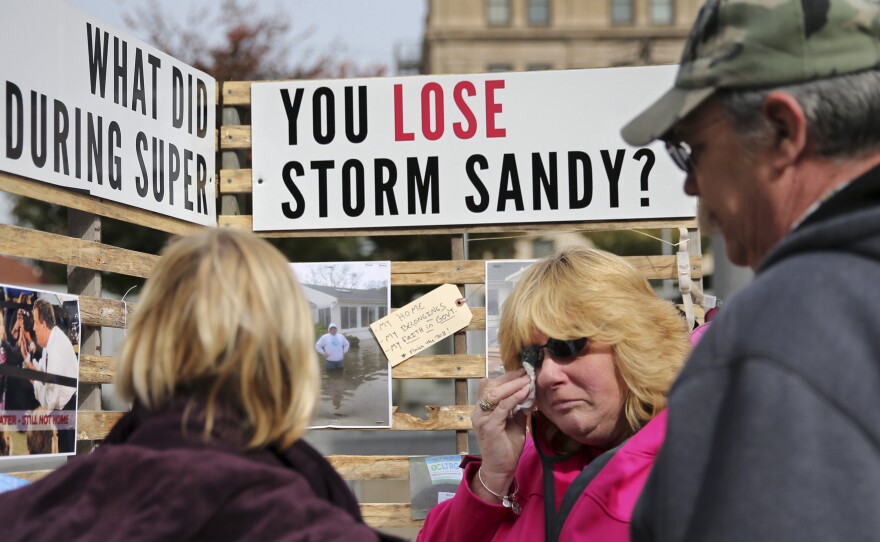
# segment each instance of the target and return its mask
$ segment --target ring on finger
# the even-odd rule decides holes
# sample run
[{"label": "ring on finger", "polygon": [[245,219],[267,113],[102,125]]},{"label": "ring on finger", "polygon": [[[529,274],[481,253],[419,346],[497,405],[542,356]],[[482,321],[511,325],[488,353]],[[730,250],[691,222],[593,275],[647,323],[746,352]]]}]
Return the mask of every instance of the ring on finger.
[{"label": "ring on finger", "polygon": [[497,405],[493,402],[484,397],[479,401],[478,405],[483,412],[488,412],[494,410]]}]

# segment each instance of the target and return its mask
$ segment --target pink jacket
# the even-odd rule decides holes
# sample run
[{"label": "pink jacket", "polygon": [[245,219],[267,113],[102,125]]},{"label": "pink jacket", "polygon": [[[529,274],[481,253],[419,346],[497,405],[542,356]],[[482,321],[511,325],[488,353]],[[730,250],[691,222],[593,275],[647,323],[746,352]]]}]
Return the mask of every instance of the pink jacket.
[{"label": "pink jacket", "polygon": [[[510,509],[483,501],[470,490],[469,483],[481,463],[474,461],[465,466],[465,476],[454,497],[434,507],[428,515],[417,540],[425,542],[468,541],[516,541],[531,542],[545,539],[544,491],[541,459],[529,437],[515,474],[519,487],[517,498],[522,507],[521,516],[514,515]],[[602,542],[629,541],[629,524],[633,508],[646,480],[665,435],[667,410],[663,411],[624,444],[586,488],[563,524],[559,542],[601,540]],[[585,459],[582,454],[574,454],[568,458],[547,463],[554,471],[557,510],[562,501],[565,491],[584,467]]]}]

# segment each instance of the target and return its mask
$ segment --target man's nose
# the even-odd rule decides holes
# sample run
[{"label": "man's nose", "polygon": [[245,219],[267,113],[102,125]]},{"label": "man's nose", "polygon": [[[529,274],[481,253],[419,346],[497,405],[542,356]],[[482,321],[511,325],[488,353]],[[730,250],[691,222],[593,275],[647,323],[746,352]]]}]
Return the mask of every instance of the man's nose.
[{"label": "man's nose", "polygon": [[687,174],[685,179],[683,189],[686,194],[692,196],[699,196],[699,188],[696,177],[695,172],[691,172]]}]

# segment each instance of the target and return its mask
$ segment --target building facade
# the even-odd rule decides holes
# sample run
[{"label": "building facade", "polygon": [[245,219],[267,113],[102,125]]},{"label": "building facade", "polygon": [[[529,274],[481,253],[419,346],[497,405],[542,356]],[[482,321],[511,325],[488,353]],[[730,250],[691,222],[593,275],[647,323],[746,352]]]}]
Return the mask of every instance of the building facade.
[{"label": "building facade", "polygon": [[564,69],[678,63],[685,39],[703,0],[428,0],[428,13],[422,53],[422,74],[476,73],[554,69]]}]

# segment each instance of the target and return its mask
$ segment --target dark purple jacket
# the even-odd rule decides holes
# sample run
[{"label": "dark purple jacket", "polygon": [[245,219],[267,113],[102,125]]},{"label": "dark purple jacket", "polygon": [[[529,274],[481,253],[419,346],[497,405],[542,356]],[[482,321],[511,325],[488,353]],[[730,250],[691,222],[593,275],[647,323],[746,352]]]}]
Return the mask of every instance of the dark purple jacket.
[{"label": "dark purple jacket", "polygon": [[210,443],[203,440],[200,423],[190,421],[182,432],[181,408],[155,414],[137,406],[116,425],[102,446],[90,455],[80,456],[32,485],[0,495],[0,529],[3,541],[160,540],[361,541],[398,540],[375,532],[362,522],[357,502],[341,478],[318,452],[301,440],[285,451],[268,448],[242,452],[237,424],[219,420]]}]

